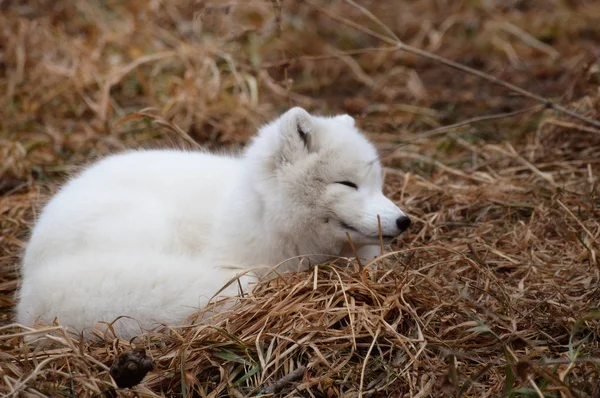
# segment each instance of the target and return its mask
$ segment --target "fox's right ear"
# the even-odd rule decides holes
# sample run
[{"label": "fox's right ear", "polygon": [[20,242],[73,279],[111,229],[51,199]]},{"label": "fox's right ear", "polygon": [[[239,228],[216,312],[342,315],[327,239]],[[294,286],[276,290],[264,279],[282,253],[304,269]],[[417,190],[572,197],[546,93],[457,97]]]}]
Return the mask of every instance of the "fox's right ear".
[{"label": "fox's right ear", "polygon": [[282,115],[280,124],[281,144],[281,155],[285,161],[293,162],[312,151],[312,139],[314,132],[314,127],[311,115],[305,110],[299,107],[294,107]]},{"label": "fox's right ear", "polygon": [[347,114],[343,114],[345,115],[338,115],[336,118],[341,122],[351,127],[354,127],[355,125],[355,119],[351,116]]}]

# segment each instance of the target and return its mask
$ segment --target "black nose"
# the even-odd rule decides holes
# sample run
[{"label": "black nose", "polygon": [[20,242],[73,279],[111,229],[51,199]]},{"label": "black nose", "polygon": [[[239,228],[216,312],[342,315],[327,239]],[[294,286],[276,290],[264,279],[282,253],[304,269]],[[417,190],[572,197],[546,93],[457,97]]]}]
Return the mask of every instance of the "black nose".
[{"label": "black nose", "polygon": [[409,217],[405,216],[400,216],[396,221],[397,226],[401,232],[403,232],[407,230],[411,224],[411,221]]}]

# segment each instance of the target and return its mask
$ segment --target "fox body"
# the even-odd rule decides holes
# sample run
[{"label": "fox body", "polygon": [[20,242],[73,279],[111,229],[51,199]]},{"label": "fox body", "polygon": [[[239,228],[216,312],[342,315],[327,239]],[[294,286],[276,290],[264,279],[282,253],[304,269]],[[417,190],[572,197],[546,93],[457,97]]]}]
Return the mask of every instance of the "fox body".
[{"label": "fox body", "polygon": [[[362,257],[370,259],[379,253],[379,215],[382,234],[386,240],[398,235],[408,227],[410,220],[397,206],[382,194],[382,171],[375,148],[356,127],[351,116],[320,117],[312,115],[300,108],[293,108],[262,128],[243,153],[233,156],[173,150],[134,151],[110,156],[93,165],[71,180],[47,203],[34,228],[24,256],[17,314],[18,321],[25,325],[57,321],[71,330],[87,333],[100,321],[111,322],[123,315],[113,326],[120,337],[129,338],[158,323],[178,325],[200,308],[229,281],[242,271],[259,266],[279,266],[278,271],[299,270],[309,262],[298,260],[306,256],[313,262],[324,261],[332,255],[352,255],[346,251],[348,233]],[[238,285],[234,283],[221,294],[236,295]]]}]

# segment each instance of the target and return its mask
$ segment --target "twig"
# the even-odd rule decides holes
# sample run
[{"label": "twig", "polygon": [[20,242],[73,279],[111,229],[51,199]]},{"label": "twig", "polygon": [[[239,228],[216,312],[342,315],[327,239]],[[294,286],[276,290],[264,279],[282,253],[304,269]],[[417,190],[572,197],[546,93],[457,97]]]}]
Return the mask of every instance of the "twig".
[{"label": "twig", "polygon": [[535,382],[534,378],[530,375],[527,378],[527,380],[530,384],[536,393],[539,398],[544,398],[544,395]]},{"label": "twig", "polygon": [[561,127],[579,130],[585,132],[587,132],[595,134],[600,134],[600,130],[589,127],[576,124],[568,122],[561,120],[553,119],[549,119],[545,121],[546,124],[555,125]]},{"label": "twig", "polygon": [[378,18],[367,9],[364,7],[351,0],[346,0],[346,2],[357,8],[370,19],[375,23],[381,27],[390,36],[397,42],[401,42],[400,38],[386,25]]},{"label": "twig", "polygon": [[513,158],[521,163],[535,174],[549,183],[553,188],[557,188],[557,185],[553,177],[550,173],[543,172],[537,167],[527,160],[520,155],[518,153],[511,144],[507,144],[509,151],[507,151],[499,147],[494,145],[490,145],[486,146],[488,148],[509,157]]},{"label": "twig", "polygon": [[557,199],[558,204],[569,214],[569,216],[573,218],[581,227],[588,235],[592,240],[592,241],[596,241],[596,237],[595,236],[575,215],[563,202]]},{"label": "twig", "polygon": [[180,136],[183,139],[189,144],[195,148],[201,150],[205,149],[185,132],[185,131],[175,124],[168,121],[162,117],[158,115],[151,113],[154,109],[152,108],[145,108],[141,110],[132,114],[126,116],[117,121],[116,125],[133,120],[139,119],[145,117],[152,120],[156,124],[162,127],[164,127]]},{"label": "twig", "polygon": [[358,397],[361,398],[363,395],[363,389],[365,372],[367,363],[370,355],[377,341],[380,331],[380,327],[378,327],[372,342],[365,356],[363,363],[361,372],[359,388]]},{"label": "twig", "polygon": [[260,390],[260,394],[276,394],[280,392],[285,388],[291,383],[298,381],[302,379],[306,370],[306,366],[300,366],[299,368],[284,376],[277,381],[271,385]]},{"label": "twig", "polygon": [[463,178],[469,180],[479,182],[479,183],[490,184],[494,182],[491,178],[487,179],[477,175],[472,174],[468,174],[460,170],[452,168],[446,165],[441,162],[426,156],[416,153],[408,152],[404,152],[397,149],[387,157],[394,158],[400,158],[417,160],[431,164],[442,170],[446,172]]},{"label": "twig", "polygon": [[349,244],[356,259],[360,272],[361,270],[362,272],[363,266],[360,259],[358,252],[350,235],[347,231],[346,234]]},{"label": "twig", "polygon": [[[586,117],[563,106],[558,104],[547,98],[538,95],[486,73],[437,55],[428,51],[417,48],[406,44],[396,38],[389,37],[381,34],[348,19],[338,15],[312,2],[308,2],[314,7],[328,16],[351,27],[370,35],[388,44],[396,46],[398,50],[408,52],[440,63],[463,72],[474,75],[478,77],[534,100],[544,105],[547,109],[551,109],[567,115],[593,126],[600,128],[600,121],[594,120]],[[350,4],[356,7],[368,17],[389,32],[389,28],[371,13],[367,11],[362,7],[350,0],[345,0]]]},{"label": "twig", "polygon": [[379,241],[380,249],[380,255],[382,255],[384,254],[383,235],[381,225],[381,221],[379,213],[377,216],[378,226]]},{"label": "twig", "polygon": [[532,35],[513,24],[505,21],[501,22],[498,22],[499,28],[517,37],[521,40],[526,44],[540,51],[544,52],[554,59],[560,56],[560,53],[551,46],[537,39]]},{"label": "twig", "polygon": [[110,89],[117,84],[128,74],[143,64],[177,56],[175,51],[166,51],[158,53],[143,56],[136,59],[128,64],[117,69],[109,75],[102,89],[102,93],[100,101],[96,106],[92,108],[98,115],[103,123],[106,123],[108,119],[108,111],[110,100]]},{"label": "twig", "polygon": [[396,51],[396,49],[393,45],[392,47],[379,47],[356,49],[357,50],[340,51],[335,54],[306,55],[293,57],[271,62],[262,63],[262,68],[273,68],[286,66],[304,61],[317,61],[338,58],[341,56],[348,56],[359,55],[367,53],[383,52],[388,51]]},{"label": "twig", "polygon": [[534,106],[511,112],[480,116],[472,118],[459,122],[450,125],[444,126],[420,133],[418,136],[410,140],[404,142],[408,143],[433,136],[462,126],[478,122],[507,118],[532,111],[537,113],[546,107],[538,104]]}]

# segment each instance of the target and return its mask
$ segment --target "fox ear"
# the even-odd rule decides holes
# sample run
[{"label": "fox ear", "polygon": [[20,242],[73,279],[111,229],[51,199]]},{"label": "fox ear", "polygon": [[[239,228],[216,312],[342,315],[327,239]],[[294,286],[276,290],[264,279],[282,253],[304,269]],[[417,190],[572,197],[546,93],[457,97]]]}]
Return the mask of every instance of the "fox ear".
[{"label": "fox ear", "polygon": [[336,117],[336,119],[345,124],[349,126],[354,127],[355,125],[355,119],[351,116],[347,114],[343,114],[345,115],[340,115]]},{"label": "fox ear", "polygon": [[280,132],[282,140],[282,144],[281,149],[283,158],[288,161],[293,161],[312,151],[312,137],[314,133],[314,127],[311,115],[305,110],[299,107],[294,107],[282,115],[280,126]]}]

